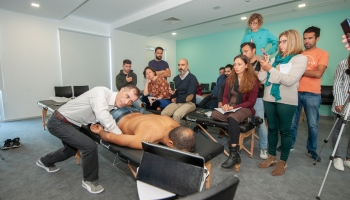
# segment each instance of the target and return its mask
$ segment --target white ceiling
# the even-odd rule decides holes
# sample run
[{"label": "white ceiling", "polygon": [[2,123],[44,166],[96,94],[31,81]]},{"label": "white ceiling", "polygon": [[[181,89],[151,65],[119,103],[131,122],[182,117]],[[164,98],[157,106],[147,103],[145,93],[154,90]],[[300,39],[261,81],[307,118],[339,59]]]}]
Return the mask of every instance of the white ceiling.
[{"label": "white ceiling", "polygon": [[[264,16],[265,23],[284,20],[333,11],[348,9],[350,8],[350,0],[0,0],[0,9],[57,20],[61,20],[69,16],[82,18],[110,25],[111,29],[114,29],[146,36],[158,35],[159,36],[178,40],[245,27],[247,22],[240,19],[243,15],[249,17],[250,14],[257,11]],[[162,22],[162,20],[171,17],[179,18],[182,21],[174,24]],[[30,7],[32,2],[40,4],[40,8]],[[297,8],[300,3],[305,3],[307,7],[301,8]],[[177,32],[176,36],[170,35],[173,31]]]}]

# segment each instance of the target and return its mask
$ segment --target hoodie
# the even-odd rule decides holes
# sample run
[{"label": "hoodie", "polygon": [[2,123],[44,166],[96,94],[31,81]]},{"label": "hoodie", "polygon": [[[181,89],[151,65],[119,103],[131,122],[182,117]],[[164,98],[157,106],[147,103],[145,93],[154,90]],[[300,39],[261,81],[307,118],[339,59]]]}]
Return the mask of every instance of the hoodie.
[{"label": "hoodie", "polygon": [[137,83],[137,76],[134,72],[133,74],[133,70],[130,70],[129,74],[132,78],[132,82],[127,82],[126,79],[127,74],[124,74],[123,70],[120,70],[120,72],[116,77],[116,86],[119,91],[122,87],[124,87],[129,84],[135,85],[136,87]]}]

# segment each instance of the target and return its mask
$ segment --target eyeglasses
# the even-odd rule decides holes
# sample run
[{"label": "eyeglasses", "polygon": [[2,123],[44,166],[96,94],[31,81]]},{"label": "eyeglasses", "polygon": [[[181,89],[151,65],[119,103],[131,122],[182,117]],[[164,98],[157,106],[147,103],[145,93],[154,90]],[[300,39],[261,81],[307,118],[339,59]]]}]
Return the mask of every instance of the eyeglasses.
[{"label": "eyeglasses", "polygon": [[282,40],[277,42],[279,43],[277,44],[282,44],[280,43],[284,44],[287,43],[287,40]]},{"label": "eyeglasses", "polygon": [[258,22],[250,22],[249,25],[258,25]]}]

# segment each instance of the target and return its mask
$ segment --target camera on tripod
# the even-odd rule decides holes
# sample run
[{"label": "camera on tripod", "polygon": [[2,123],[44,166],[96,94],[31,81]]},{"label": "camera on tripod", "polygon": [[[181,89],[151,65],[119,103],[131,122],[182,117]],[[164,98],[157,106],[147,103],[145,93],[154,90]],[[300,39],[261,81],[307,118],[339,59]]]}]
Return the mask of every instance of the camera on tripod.
[{"label": "camera on tripod", "polygon": [[261,117],[255,116],[251,116],[249,117],[245,120],[244,121],[244,122],[249,123],[255,126],[258,126],[263,123],[263,119],[259,118]]}]

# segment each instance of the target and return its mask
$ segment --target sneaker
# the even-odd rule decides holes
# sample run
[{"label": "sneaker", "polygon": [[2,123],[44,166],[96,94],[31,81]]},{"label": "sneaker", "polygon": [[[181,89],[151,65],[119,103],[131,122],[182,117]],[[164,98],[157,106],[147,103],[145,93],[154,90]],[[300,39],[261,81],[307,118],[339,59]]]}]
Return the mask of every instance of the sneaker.
[{"label": "sneaker", "polygon": [[20,139],[18,136],[16,139],[15,137],[12,141],[12,146],[13,148],[17,148],[21,146]]},{"label": "sneaker", "polygon": [[[279,146],[278,148],[277,146],[277,151],[281,152],[281,146]],[[290,150],[291,151],[295,150],[294,149],[293,145]]]},{"label": "sneaker", "polygon": [[105,189],[96,181],[92,182],[88,181],[82,181],[82,186],[86,189],[91,193],[96,194],[100,193]]},{"label": "sneaker", "polygon": [[319,157],[317,153],[313,151],[308,151],[309,156],[311,156],[313,160],[316,160],[317,158],[317,162],[321,162],[321,157]]},{"label": "sneaker", "polygon": [[55,165],[49,166],[51,167],[47,167],[41,162],[41,158],[39,158],[36,163],[36,165],[44,169],[48,172],[50,173],[57,172],[60,168]]},{"label": "sneaker", "polygon": [[343,165],[349,168],[350,168],[350,160],[344,160],[343,164],[345,164]]},{"label": "sneaker", "polygon": [[7,141],[6,139],[1,147],[2,150],[4,150],[12,148],[12,140],[11,139],[7,139]]},{"label": "sneaker", "polygon": [[261,149],[260,152],[260,158],[266,160],[268,158],[267,149]]},{"label": "sneaker", "polygon": [[344,171],[344,167],[343,160],[340,158],[334,158],[333,162],[334,168],[340,171]]}]

